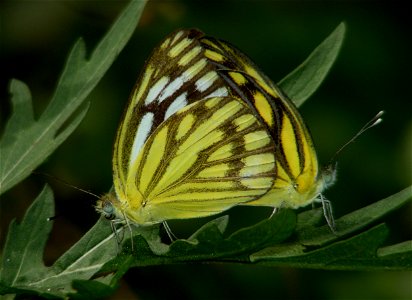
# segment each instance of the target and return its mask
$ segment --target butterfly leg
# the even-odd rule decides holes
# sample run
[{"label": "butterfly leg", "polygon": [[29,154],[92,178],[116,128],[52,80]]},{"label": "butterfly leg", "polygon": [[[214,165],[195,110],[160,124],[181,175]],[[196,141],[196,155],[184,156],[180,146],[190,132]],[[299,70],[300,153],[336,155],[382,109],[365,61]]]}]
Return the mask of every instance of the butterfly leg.
[{"label": "butterfly leg", "polygon": [[331,233],[336,233],[335,226],[335,222],[334,220],[332,206],[330,201],[326,199],[323,195],[320,195],[324,216],[330,229],[333,232]]},{"label": "butterfly leg", "polygon": [[119,246],[121,242],[122,238],[119,237],[119,234],[116,227],[117,222],[114,220],[110,222],[111,228],[116,240],[117,251],[118,255],[120,252],[120,248]]},{"label": "butterfly leg", "polygon": [[131,243],[132,253],[134,250],[133,234],[133,233],[130,223],[128,220],[127,216],[123,213],[124,217],[124,219],[128,228],[130,233]]},{"label": "butterfly leg", "polygon": [[272,212],[270,216],[269,215],[269,219],[272,218],[275,213],[277,213],[278,209],[277,207],[274,207]]},{"label": "butterfly leg", "polygon": [[[124,220],[118,219],[112,220],[111,222],[111,226],[113,233],[115,236],[117,244],[117,253],[120,253],[120,246],[123,239],[124,238],[124,234],[120,237],[118,231],[119,233],[120,229],[123,229],[125,224],[128,228],[130,233],[131,241],[131,245],[132,251],[134,250],[133,233],[130,222],[129,222],[127,217],[124,214]],[[122,226],[121,228],[117,229],[116,226],[117,224],[121,224]]]},{"label": "butterfly leg", "polygon": [[165,221],[162,223],[169,238],[172,242],[176,240],[178,240],[177,236],[172,232],[170,227],[166,221]]}]

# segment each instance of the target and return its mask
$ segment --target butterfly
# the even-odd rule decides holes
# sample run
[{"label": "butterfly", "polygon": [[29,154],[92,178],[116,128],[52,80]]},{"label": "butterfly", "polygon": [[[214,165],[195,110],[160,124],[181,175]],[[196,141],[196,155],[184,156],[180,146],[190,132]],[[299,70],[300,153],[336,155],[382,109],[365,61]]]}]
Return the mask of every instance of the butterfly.
[{"label": "butterfly", "polygon": [[[206,35],[195,28],[173,32],[153,51],[131,95],[116,136],[113,155],[114,193],[109,194],[97,202],[97,210],[107,217],[143,225],[159,223],[169,219],[191,218],[215,214],[236,205],[267,206],[275,208],[284,207],[298,208],[314,202],[322,202],[327,222],[333,230],[334,224],[330,202],[321,193],[334,182],[336,177],[336,164],[332,163],[321,170],[309,130],[294,104],[256,65],[250,58],[230,43]],[[274,161],[272,170],[267,170],[268,163],[260,162],[255,166],[263,172],[258,174],[265,180],[271,180],[273,185],[264,187],[242,186],[240,173],[234,176],[229,169],[203,180],[203,185],[198,190],[192,178],[185,175],[188,170],[181,166],[187,162],[173,150],[180,146],[179,141],[162,134],[174,128],[196,127],[213,125],[200,115],[213,112],[214,108],[198,110],[198,105],[209,99],[227,99],[238,101],[259,126],[259,131],[270,137]],[[221,205],[216,205],[220,198],[213,198],[215,193],[210,189],[211,185],[224,187],[227,181],[232,181],[232,190],[223,190],[219,197],[225,198]],[[228,150],[226,156],[239,161],[233,164],[244,163],[236,151]],[[230,194],[234,191],[245,193],[248,189],[252,193],[250,198],[237,198]],[[207,167],[197,160],[190,168],[202,172]],[[213,155],[194,146],[191,150],[196,155]],[[233,124],[229,121],[221,125],[220,131],[229,132]],[[173,171],[174,177],[162,177],[171,172],[171,162],[182,167]],[[199,121],[190,123],[180,116],[184,112]],[[236,141],[237,149],[244,148],[246,140],[244,135],[242,141]],[[153,155],[149,143],[153,142],[160,150]],[[166,192],[175,197],[173,201],[162,197]],[[212,142],[211,136],[197,138]],[[210,201],[200,201],[200,197],[210,197]],[[190,133],[196,131],[186,128]],[[233,146],[225,145],[225,149]]]},{"label": "butterfly", "polygon": [[275,145],[267,128],[244,101],[237,97],[232,97],[223,78],[219,76],[214,65],[209,62],[199,41],[202,35],[198,30],[176,31],[166,38],[154,51],[148,61],[132,93],[117,132],[114,146],[112,163],[113,167],[114,192],[105,195],[96,203],[96,209],[107,218],[116,221],[144,225],[158,224],[170,219],[182,219],[208,216],[219,213],[239,204],[257,199],[268,192],[273,185],[275,172]]},{"label": "butterfly", "polygon": [[346,143],[341,147],[324,167],[320,167],[310,132],[295,105],[279,87],[270,80],[248,56],[228,42],[209,36],[203,36],[199,39],[205,50],[205,55],[211,64],[215,65],[220,78],[224,80],[227,86],[229,95],[242,99],[251,109],[261,122],[265,124],[275,144],[276,173],[274,183],[270,191],[258,199],[240,204],[250,206],[268,206],[274,208],[273,213],[279,207],[299,208],[315,202],[322,202],[325,219],[333,232],[335,227],[331,203],[321,193],[336,181],[336,159],[339,153],[368,129],[382,122],[381,116],[385,113],[381,111],[368,122]]},{"label": "butterfly", "polygon": [[[326,220],[333,231],[334,225],[331,203],[323,196],[322,192],[334,183],[336,178],[336,165],[333,161],[324,168],[320,168],[316,153],[309,130],[292,101],[279,89],[274,84],[268,85],[260,80],[240,71],[222,70],[221,75],[230,84],[237,86],[242,99],[254,108],[255,114],[259,116],[259,120],[265,123],[275,144],[276,171],[274,184],[269,192],[258,199],[242,204],[252,206],[269,206],[275,209],[282,207],[297,208],[306,206],[314,202],[321,202],[323,206]],[[260,113],[262,108],[270,105],[270,110],[265,110],[265,114]]]},{"label": "butterfly", "polygon": [[258,199],[242,204],[253,206],[269,206],[275,208],[285,207],[296,208],[305,206],[316,201],[322,202],[326,219],[330,227],[335,227],[330,202],[321,194],[325,189],[334,183],[336,176],[335,164],[329,164],[324,169],[320,168],[316,153],[309,130],[293,102],[283,93],[281,89],[266,76],[247,55],[229,43],[212,37],[204,36],[200,40],[206,50],[205,55],[217,68],[219,76],[226,82],[230,94],[243,100],[266,126],[272,137],[275,144],[276,171],[274,184],[270,191]]}]

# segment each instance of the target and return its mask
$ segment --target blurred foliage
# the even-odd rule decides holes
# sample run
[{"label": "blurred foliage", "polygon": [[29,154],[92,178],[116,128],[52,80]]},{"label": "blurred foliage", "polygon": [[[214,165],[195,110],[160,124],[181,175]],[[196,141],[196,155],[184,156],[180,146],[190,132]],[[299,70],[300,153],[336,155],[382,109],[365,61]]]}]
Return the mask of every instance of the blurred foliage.
[{"label": "blurred foliage", "polygon": [[[146,58],[166,34],[178,28],[196,27],[209,34],[229,41],[245,52],[276,82],[293,69],[343,20],[347,26],[346,39],[337,62],[323,85],[300,110],[312,132],[320,159],[324,162],[368,120],[379,110],[386,109],[383,125],[371,130],[342,154],[339,160],[338,183],[325,193],[333,203],[337,217],[395,193],[411,183],[412,144],[411,49],[406,10],[399,2],[291,1],[203,1],[153,1],[148,4],[133,38],[89,98],[92,102],[91,109],[80,127],[41,167],[42,171],[100,195],[111,187],[111,148],[120,114]],[[180,299],[241,298],[320,298],[407,299],[412,297],[409,272],[331,272],[280,268],[216,265],[181,265],[132,269],[127,275],[116,297],[155,299],[179,295]],[[10,1],[0,2],[1,38],[1,130],[10,111],[7,85],[11,78],[21,79],[31,87],[37,116],[50,97],[69,49],[78,36],[84,36],[88,50],[93,47],[126,3],[122,2],[66,1],[62,2]],[[56,195],[57,212],[64,215],[56,220],[46,251],[45,262],[51,263],[94,224],[98,217],[93,208],[94,198],[47,178],[32,176],[3,196],[13,200],[0,201],[1,242],[10,219],[21,216],[47,180],[52,185]],[[411,209],[409,205],[388,218],[393,243],[411,238]],[[255,214],[250,214],[250,208],[233,209],[231,219],[239,219],[239,226],[249,225],[271,213],[257,208]],[[182,236],[189,235],[206,219],[173,223],[176,233]]]}]

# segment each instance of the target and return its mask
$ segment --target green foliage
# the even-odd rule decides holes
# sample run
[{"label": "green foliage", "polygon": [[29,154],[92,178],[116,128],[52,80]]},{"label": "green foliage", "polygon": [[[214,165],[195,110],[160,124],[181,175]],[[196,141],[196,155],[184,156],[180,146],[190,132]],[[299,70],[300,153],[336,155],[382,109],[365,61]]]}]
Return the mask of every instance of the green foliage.
[{"label": "green foliage", "polygon": [[[262,221],[252,226],[240,229],[229,235],[224,232],[230,219],[226,216],[220,217],[204,225],[187,239],[179,239],[167,245],[160,240],[160,226],[132,228],[131,237],[128,227],[118,227],[117,233],[125,238],[119,246],[108,221],[100,220],[73,246],[48,268],[43,264],[43,252],[53,224],[47,218],[54,214],[54,203],[51,189],[46,186],[27,211],[19,225],[14,221],[10,224],[5,246],[2,252],[0,276],[0,294],[38,295],[47,298],[100,299],[114,292],[120,279],[131,267],[192,262],[224,262],[278,266],[291,266],[303,268],[359,270],[403,270],[412,268],[412,242],[408,241],[388,246],[382,246],[388,235],[387,226],[380,220],[387,214],[406,204],[412,197],[411,187],[385,199],[346,215],[336,220],[337,232],[333,234],[325,224],[321,209],[314,209],[298,214],[290,210],[282,210],[271,218]],[[84,100],[103,75],[131,35],[143,9],[144,2],[133,1],[86,62],[84,44],[81,40],[76,43],[69,57],[53,98],[38,120],[34,120],[29,88],[23,83],[14,79],[9,87],[12,94],[13,113],[7,125],[0,144],[2,155],[0,180],[2,193],[25,178],[55,150],[76,128],[86,113],[88,105]],[[331,35],[316,48],[303,63],[280,82],[281,87],[300,106],[319,86],[332,66],[341,48],[346,26],[341,23]]]},{"label": "green foliage", "polygon": [[280,81],[279,85],[293,101],[298,107],[304,103],[319,87],[325,78],[335,61],[342,46],[346,28],[344,23],[341,23],[309,56],[308,58],[293,71]]},{"label": "green foliage", "polygon": [[298,226],[296,230],[297,240],[286,244],[269,247],[251,255],[251,261],[269,265],[284,265],[311,268],[353,270],[412,269],[412,246],[410,241],[380,248],[389,234],[386,224],[380,224],[370,228],[370,226],[387,214],[410,201],[412,196],[412,187],[408,187],[400,192],[387,198],[374,203],[368,206],[343,216],[336,221],[337,233],[331,233],[327,225],[319,227],[314,226],[316,219],[322,218],[322,213],[320,209],[306,212],[299,215]]},{"label": "green foliage", "polygon": [[[117,254],[117,243],[108,221],[102,219],[71,248],[50,267],[46,267],[42,262],[44,247],[53,223],[46,218],[53,213],[53,200],[51,191],[47,186],[34,202],[19,225],[13,222],[10,227],[2,260],[0,278],[0,294],[13,293],[24,293],[35,294],[49,298],[56,297],[63,298],[70,294],[72,298],[89,297],[91,292],[98,298],[111,294],[117,286],[119,280],[130,267],[195,262],[225,262],[254,263],[275,266],[287,265],[303,268],[369,270],[377,269],[394,270],[412,269],[412,252],[411,241],[383,247],[381,246],[389,234],[385,223],[372,226],[386,214],[407,203],[412,197],[411,186],[394,195],[337,219],[337,232],[333,233],[324,225],[316,225],[323,219],[320,208],[300,213],[296,223],[296,214],[290,210],[282,210],[270,218],[226,236],[225,231],[228,219],[225,215],[206,224],[186,240],[177,240],[168,245],[162,242],[159,237],[159,226],[133,228],[133,251],[130,237],[122,243],[122,251]],[[125,230],[124,234],[129,234],[127,226],[117,230]]]},{"label": "green foliage", "polygon": [[43,252],[49,234],[52,228],[52,221],[48,221],[48,217],[54,214],[54,203],[51,189],[46,186],[28,210],[21,224],[11,223],[2,257],[0,279],[0,294],[9,293],[30,293],[40,295],[44,297],[62,297],[70,291],[71,282],[76,279],[90,279],[104,264],[116,254],[116,245],[113,241],[112,233],[106,222],[99,222],[70,249],[55,262],[52,267],[46,267],[43,263]]},{"label": "green foliage", "polygon": [[7,124],[0,143],[0,150],[2,157],[0,161],[0,195],[27,177],[37,167],[74,131],[86,114],[89,104],[84,102],[86,98],[103,76],[131,36],[143,10],[146,1],[132,1],[129,7],[118,20],[92,53],[89,60],[86,59],[86,48],[83,40],[79,39],[75,44],[68,58],[53,97],[47,107],[38,120],[34,120],[32,102],[29,89],[22,81],[12,80],[10,86],[10,91],[12,98],[13,113]]}]

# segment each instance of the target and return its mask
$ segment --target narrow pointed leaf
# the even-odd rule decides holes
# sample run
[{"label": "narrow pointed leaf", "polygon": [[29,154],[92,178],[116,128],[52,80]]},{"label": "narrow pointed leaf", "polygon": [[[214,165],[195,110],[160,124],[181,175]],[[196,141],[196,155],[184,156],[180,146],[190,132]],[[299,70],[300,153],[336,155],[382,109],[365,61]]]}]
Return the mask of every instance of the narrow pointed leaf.
[{"label": "narrow pointed leaf", "polygon": [[308,57],[305,61],[278,83],[279,85],[289,97],[298,107],[304,103],[319,87],[327,75],[334,63],[340,51],[343,41],[345,33],[345,24],[341,23]]}]

